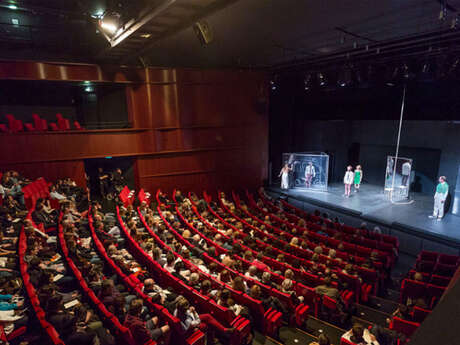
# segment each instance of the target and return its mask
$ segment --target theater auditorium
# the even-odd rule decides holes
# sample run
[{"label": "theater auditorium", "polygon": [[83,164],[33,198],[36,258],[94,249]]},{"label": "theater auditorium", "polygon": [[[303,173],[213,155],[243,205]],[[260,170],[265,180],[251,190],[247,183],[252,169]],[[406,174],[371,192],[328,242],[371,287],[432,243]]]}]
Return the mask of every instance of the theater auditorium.
[{"label": "theater auditorium", "polygon": [[452,345],[460,344],[460,153],[460,0],[354,1],[235,0],[5,0],[0,2],[0,344],[23,345]]}]

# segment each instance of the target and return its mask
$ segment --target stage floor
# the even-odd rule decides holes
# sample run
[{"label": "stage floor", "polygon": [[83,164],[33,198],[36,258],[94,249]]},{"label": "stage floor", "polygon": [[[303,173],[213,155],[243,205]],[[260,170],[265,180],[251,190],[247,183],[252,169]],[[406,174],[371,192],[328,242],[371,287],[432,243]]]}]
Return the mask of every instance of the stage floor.
[{"label": "stage floor", "polygon": [[277,193],[283,192],[292,198],[325,208],[359,217],[373,222],[408,230],[437,239],[450,242],[455,242],[456,246],[460,246],[460,217],[447,213],[441,222],[427,217],[433,212],[433,196],[419,193],[410,193],[410,200],[414,202],[407,204],[397,204],[391,203],[383,192],[383,186],[370,185],[366,184],[362,185],[359,193],[353,193],[349,198],[343,197],[344,189],[343,183],[336,183],[329,186],[326,192],[312,190],[298,189],[281,190],[278,186],[268,188]]}]

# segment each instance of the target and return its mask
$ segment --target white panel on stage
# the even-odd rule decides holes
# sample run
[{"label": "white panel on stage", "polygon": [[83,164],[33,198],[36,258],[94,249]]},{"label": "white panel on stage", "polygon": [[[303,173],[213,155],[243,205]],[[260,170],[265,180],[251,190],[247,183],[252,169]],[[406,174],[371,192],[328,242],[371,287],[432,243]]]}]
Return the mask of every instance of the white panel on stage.
[{"label": "white panel on stage", "polygon": [[396,162],[396,157],[392,156],[388,156],[387,161],[385,181],[385,192],[388,196],[392,196],[392,200],[401,200],[409,198],[409,190],[410,188],[413,160],[408,158],[398,157]]},{"label": "white panel on stage", "polygon": [[283,153],[282,158],[283,164],[288,164],[291,169],[289,173],[289,188],[295,188],[316,190],[320,190],[324,191],[327,190],[328,182],[329,157],[326,153],[320,152],[303,152],[301,153]]}]

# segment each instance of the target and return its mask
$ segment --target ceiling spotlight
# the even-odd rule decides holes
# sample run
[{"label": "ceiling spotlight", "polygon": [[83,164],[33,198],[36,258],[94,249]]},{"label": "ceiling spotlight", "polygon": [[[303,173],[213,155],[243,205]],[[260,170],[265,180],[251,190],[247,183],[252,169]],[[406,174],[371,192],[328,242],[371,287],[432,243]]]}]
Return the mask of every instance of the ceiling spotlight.
[{"label": "ceiling spotlight", "polygon": [[99,9],[90,15],[92,16],[90,17],[97,19],[99,19],[103,17],[104,13],[105,12],[101,9]]},{"label": "ceiling spotlight", "polygon": [[325,86],[326,84],[326,79],[324,75],[322,74],[324,73],[319,72],[317,75],[319,85],[321,86]]},{"label": "ceiling spotlight", "polygon": [[271,80],[270,81],[270,89],[273,91],[277,90],[277,76],[273,76],[275,77]]},{"label": "ceiling spotlight", "polygon": [[307,91],[311,89],[311,80],[312,78],[311,74],[309,74],[305,76],[304,81],[304,90]]},{"label": "ceiling spotlight", "polygon": [[94,88],[90,86],[86,86],[84,90],[86,91],[84,92],[90,93],[94,91]]},{"label": "ceiling spotlight", "polygon": [[111,35],[115,34],[121,25],[121,17],[119,13],[115,12],[107,12],[109,13],[104,13],[100,19],[99,20],[99,24],[102,29],[107,33]]},{"label": "ceiling spotlight", "polygon": [[8,8],[12,10],[16,10],[19,8],[15,5],[13,4],[9,4],[11,5],[8,5]]},{"label": "ceiling spotlight", "polygon": [[342,87],[344,87],[352,83],[351,76],[351,68],[347,66],[344,66],[342,70],[339,72],[338,77],[337,84]]}]

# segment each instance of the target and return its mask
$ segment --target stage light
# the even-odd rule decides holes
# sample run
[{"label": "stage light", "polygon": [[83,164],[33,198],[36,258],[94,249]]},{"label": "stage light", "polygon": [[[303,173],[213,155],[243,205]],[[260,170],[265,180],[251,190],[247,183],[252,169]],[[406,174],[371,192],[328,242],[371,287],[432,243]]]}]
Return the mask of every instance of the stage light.
[{"label": "stage light", "polygon": [[270,88],[272,91],[276,91],[277,89],[277,76],[274,76],[274,78],[270,80]]},{"label": "stage light", "polygon": [[11,4],[7,7],[12,10],[16,10],[19,8],[16,6],[17,5]]},{"label": "stage light", "polygon": [[18,26],[19,24],[19,20],[16,18],[12,18],[11,21],[13,25]]},{"label": "stage light", "polygon": [[311,74],[307,74],[304,79],[304,89],[305,91],[309,91],[311,88],[311,81],[312,77]]},{"label": "stage light", "polygon": [[120,28],[120,19],[121,17],[119,13],[115,12],[111,12],[107,13],[104,13],[99,22],[100,27],[107,33],[111,35],[115,34]]},{"label": "stage light", "polygon": [[98,9],[97,11],[92,14],[91,15],[92,18],[98,19],[103,17],[104,13],[105,12],[101,9]]},{"label": "stage light", "polygon": [[85,93],[86,92],[90,93],[94,91],[93,87],[89,86],[85,87],[84,91],[85,89]]},{"label": "stage light", "polygon": [[348,66],[344,66],[340,72],[339,71],[337,83],[340,87],[344,87],[350,84],[351,84],[352,80],[351,79],[351,68]]},{"label": "stage light", "polygon": [[322,74],[324,73],[319,72],[317,75],[319,85],[321,86],[325,86],[326,84],[326,79],[324,75]]}]

